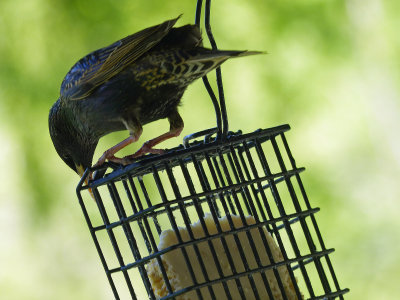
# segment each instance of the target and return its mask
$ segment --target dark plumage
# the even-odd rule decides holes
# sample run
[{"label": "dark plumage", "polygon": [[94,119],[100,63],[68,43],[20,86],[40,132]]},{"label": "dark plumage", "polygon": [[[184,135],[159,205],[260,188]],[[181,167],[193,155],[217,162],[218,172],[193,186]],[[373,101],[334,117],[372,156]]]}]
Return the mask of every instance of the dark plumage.
[{"label": "dark plumage", "polygon": [[106,159],[121,163],[127,160],[114,157],[115,153],[130,143],[137,141],[141,134],[143,125],[167,117],[170,123],[170,131],[145,143],[140,150],[129,157],[136,157],[146,153],[162,153],[162,150],[152,149],[155,145],[171,137],[178,136],[183,128],[183,122],[177,109],[182,96],[187,86],[231,57],[255,54],[260,52],[210,50],[202,47],[201,33],[196,25],[188,25],[177,28],[172,28],[178,18],[143,30],[89,54],[77,62],[68,73],[62,83],[59,98],[50,110],[49,119],[50,135],[57,152],[67,165],[82,176],[85,169],[91,166],[95,149],[100,138],[108,133],[128,129],[130,137],[106,151],[95,165],[101,165]]}]

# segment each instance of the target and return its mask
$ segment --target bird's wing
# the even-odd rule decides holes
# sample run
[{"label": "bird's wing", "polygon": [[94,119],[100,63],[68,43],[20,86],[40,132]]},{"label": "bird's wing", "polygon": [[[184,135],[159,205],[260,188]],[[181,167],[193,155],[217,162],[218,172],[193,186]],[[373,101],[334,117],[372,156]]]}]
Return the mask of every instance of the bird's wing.
[{"label": "bird's wing", "polygon": [[120,72],[126,67],[134,62],[158,43],[171,29],[180,17],[167,21],[163,23],[143,30],[134,34],[128,36],[118,41],[107,47],[95,51],[84,57],[74,65],[63,80],[60,93],[63,98],[70,100],[78,100],[87,97],[96,88]]}]

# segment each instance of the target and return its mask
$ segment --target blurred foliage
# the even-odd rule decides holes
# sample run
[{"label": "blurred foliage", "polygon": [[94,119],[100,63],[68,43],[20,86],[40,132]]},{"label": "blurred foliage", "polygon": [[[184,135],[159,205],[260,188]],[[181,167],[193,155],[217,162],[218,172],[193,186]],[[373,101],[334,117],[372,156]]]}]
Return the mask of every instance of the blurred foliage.
[{"label": "blurred foliage", "polygon": [[[335,247],[337,251],[333,256],[333,263],[342,286],[351,288],[350,299],[391,299],[397,290],[400,262],[400,224],[399,217],[400,143],[396,133],[400,131],[399,104],[400,68],[399,1],[368,0],[220,1],[212,3],[212,21],[215,37],[220,48],[266,50],[268,55],[230,61],[222,68],[231,130],[241,129],[245,132],[286,123],[293,128],[287,135],[298,164],[308,169],[303,176],[311,202],[322,209],[317,218],[328,247]],[[136,31],[184,13],[179,25],[194,22],[195,1],[29,0],[1,0],[0,5],[0,128],[2,169],[0,175],[0,296],[6,299],[111,299],[110,291],[75,197],[75,187],[79,178],[64,165],[55,152],[48,134],[47,119],[49,109],[58,96],[60,83],[71,66],[89,52]],[[192,85],[185,95],[181,110],[186,126],[182,136],[215,125],[212,106],[200,81]],[[142,142],[167,128],[167,122],[163,120],[145,126]],[[105,137],[98,146],[97,157],[110,145],[127,136],[125,131]],[[180,138],[165,142],[165,148],[179,144]],[[125,151],[133,153],[140,143]]]}]

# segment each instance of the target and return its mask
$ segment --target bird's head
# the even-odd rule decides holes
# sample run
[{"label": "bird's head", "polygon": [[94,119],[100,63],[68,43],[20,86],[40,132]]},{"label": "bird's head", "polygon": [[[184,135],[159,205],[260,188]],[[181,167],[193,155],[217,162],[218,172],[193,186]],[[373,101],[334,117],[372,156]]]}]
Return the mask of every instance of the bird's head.
[{"label": "bird's head", "polygon": [[69,113],[62,105],[59,98],[51,109],[49,115],[49,128],[51,139],[58,154],[67,165],[81,177],[82,177],[87,168],[91,167],[94,152],[97,145],[97,141],[93,141],[90,137],[85,135],[74,122]]}]

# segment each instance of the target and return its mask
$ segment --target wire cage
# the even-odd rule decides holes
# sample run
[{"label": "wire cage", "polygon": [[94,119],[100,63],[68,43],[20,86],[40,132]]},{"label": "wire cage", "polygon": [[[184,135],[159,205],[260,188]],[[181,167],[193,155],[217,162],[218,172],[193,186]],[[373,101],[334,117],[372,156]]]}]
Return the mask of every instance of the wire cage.
[{"label": "wire cage", "polygon": [[[288,124],[247,134],[232,134],[223,142],[193,142],[190,148],[179,147],[160,157],[152,156],[125,167],[117,169],[87,185],[80,184],[77,190],[79,200],[99,255],[116,299],[142,299],[137,293],[147,295],[150,299],[331,299],[340,298],[349,290],[340,288],[329,257],[334,250],[326,248],[314,215],[320,209],[311,207],[300,177],[303,168],[297,168],[284,133],[289,129]],[[163,257],[173,251],[183,261],[190,284],[178,290],[174,288]],[[161,236],[168,231],[176,235],[177,243],[161,249],[159,245]],[[160,272],[157,284],[152,281],[149,266],[156,264]],[[281,269],[285,271],[286,280],[293,287],[294,296],[290,297],[284,286]],[[162,298],[154,293],[154,284],[164,285],[165,294]],[[92,188],[96,203],[89,197],[84,201],[83,192],[88,195],[87,188]],[[196,236],[193,225],[197,221],[202,233]],[[216,228],[210,231],[206,218],[211,218]],[[240,254],[240,265],[232,259],[235,251]],[[228,229],[221,228],[223,216],[228,220]],[[231,296],[233,283],[237,288],[238,298]],[[280,250],[281,254],[277,259],[272,253],[274,247]],[[204,251],[209,252],[212,260],[203,261]],[[223,248],[224,258],[216,254],[218,246]],[[242,226],[235,226],[233,218],[240,218]],[[250,288],[253,296],[245,296],[244,291]],[[191,292],[192,298],[178,298]],[[228,271],[221,266],[222,262],[229,265]],[[263,242],[261,248],[256,240],[261,238]],[[269,237],[273,238],[275,245],[271,245]],[[269,256],[266,264],[262,256]],[[189,258],[194,252],[196,259]],[[250,222],[248,216],[252,216],[254,221]],[[212,271],[209,265],[216,266]]]},{"label": "wire cage", "polygon": [[[340,287],[329,256],[335,249],[326,248],[314,215],[320,209],[311,206],[299,174],[305,169],[297,167],[285,136],[290,127],[285,125],[246,134],[229,132],[222,83],[221,71],[218,67],[216,71],[218,92],[218,100],[205,76],[203,80],[213,102],[217,119],[217,127],[185,137],[183,145],[167,151],[162,155],[147,155],[127,166],[119,166],[107,162],[92,181],[84,182],[93,170],[87,169],[77,187],[77,196],[115,299],[215,299],[220,300],[229,299],[342,299],[347,290]],[[206,0],[204,7],[206,32],[212,47],[217,48],[210,27],[210,0]],[[203,2],[197,0],[196,24],[200,24]]]}]

